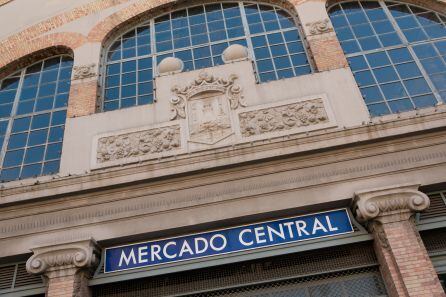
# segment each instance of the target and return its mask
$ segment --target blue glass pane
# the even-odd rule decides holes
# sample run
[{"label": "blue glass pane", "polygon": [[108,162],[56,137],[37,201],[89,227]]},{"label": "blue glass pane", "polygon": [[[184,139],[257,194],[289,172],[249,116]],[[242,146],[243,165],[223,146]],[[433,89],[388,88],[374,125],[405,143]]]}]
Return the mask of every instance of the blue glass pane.
[{"label": "blue glass pane", "polygon": [[386,104],[382,103],[378,103],[380,104],[374,104],[368,105],[368,107],[369,111],[372,116],[379,116],[389,114],[390,112]]},{"label": "blue glass pane", "polygon": [[4,105],[0,105],[0,118],[7,117],[11,115],[12,107],[14,106],[11,104],[2,104]]},{"label": "blue glass pane", "polygon": [[8,103],[12,103],[14,101],[16,94],[16,90],[6,91],[6,90],[4,91],[0,91],[0,104]]},{"label": "blue glass pane", "polygon": [[22,133],[18,134],[15,134],[11,135],[9,141],[8,146],[8,150],[16,149],[25,147],[27,142],[28,133]]},{"label": "blue glass pane", "polygon": [[376,82],[371,72],[369,71],[363,71],[359,72],[356,72],[354,75],[357,83],[360,87],[369,85],[376,84]]},{"label": "blue glass pane", "polygon": [[398,76],[395,70],[390,66],[386,67],[385,67],[374,69],[374,71],[373,72],[376,78],[379,83],[383,83],[393,81],[398,80]]},{"label": "blue glass pane", "polygon": [[431,79],[435,87],[439,90],[446,90],[446,73],[441,73],[443,74],[436,74],[431,76]]},{"label": "blue glass pane", "polygon": [[433,45],[431,44],[423,44],[415,46],[413,48],[418,58],[419,57],[421,59],[426,58],[433,57],[437,56],[437,53]]},{"label": "blue glass pane", "polygon": [[42,165],[40,164],[34,164],[32,165],[24,166],[22,170],[20,178],[21,177],[22,179],[26,178],[35,177],[41,174],[41,169]]},{"label": "blue glass pane", "polygon": [[381,89],[386,99],[393,99],[397,98],[406,97],[407,95],[402,84],[399,82],[395,82],[393,83],[392,83],[381,85]]},{"label": "blue glass pane", "polygon": [[33,129],[37,129],[46,127],[49,125],[51,114],[49,113],[45,114],[43,114],[37,115],[33,117],[32,122],[31,128]]},{"label": "blue glass pane", "polygon": [[32,146],[46,143],[47,141],[48,129],[41,129],[43,130],[39,130],[33,131],[29,133],[28,146]]},{"label": "blue glass pane", "polygon": [[393,46],[397,45],[402,44],[400,37],[395,33],[392,33],[388,34],[380,35],[379,38],[383,46],[387,47],[389,46]]},{"label": "blue glass pane", "polygon": [[399,74],[402,79],[411,78],[421,76],[421,73],[418,67],[414,62],[409,62],[411,63],[406,63],[397,65],[395,66]]},{"label": "blue glass pane", "polygon": [[26,117],[24,118],[15,119],[14,121],[13,124],[12,133],[24,131],[28,130],[31,122],[31,117]]},{"label": "blue glass pane", "polygon": [[387,56],[386,52],[382,51],[384,52],[380,52],[369,54],[366,55],[367,60],[371,67],[378,67],[388,65],[390,64],[390,61],[388,57]]},{"label": "blue glass pane", "polygon": [[408,110],[412,110],[414,107],[412,103],[409,99],[403,99],[401,100],[390,101],[388,104],[393,113],[408,111]]},{"label": "blue glass pane", "polygon": [[4,160],[3,163],[3,167],[11,167],[20,165],[22,163],[24,154],[24,150],[22,148],[21,150],[9,151],[5,154]]},{"label": "blue glass pane", "polygon": [[20,168],[18,167],[14,168],[6,169],[1,170],[0,181],[5,182],[12,181],[18,179],[20,175]]},{"label": "blue glass pane", "polygon": [[419,95],[429,93],[431,92],[430,88],[426,82],[424,78],[416,78],[418,79],[413,79],[404,81],[404,85],[405,85],[407,90],[410,95]]},{"label": "blue glass pane", "polygon": [[57,127],[52,127],[50,130],[49,136],[48,138],[48,142],[58,142],[63,140],[64,131],[64,127],[63,126],[59,126]]},{"label": "blue glass pane", "polygon": [[389,50],[388,53],[393,63],[400,63],[410,61],[414,60],[413,59],[410,53],[407,48],[401,48],[399,49]]},{"label": "blue glass pane", "polygon": [[60,161],[54,161],[50,162],[46,162],[44,165],[43,169],[42,174],[47,175],[54,174],[58,172],[59,171]]},{"label": "blue glass pane", "polygon": [[382,95],[378,87],[376,86],[371,86],[373,87],[369,87],[361,88],[361,92],[366,103],[370,103],[382,101],[383,100]]},{"label": "blue glass pane", "polygon": [[390,33],[395,31],[393,26],[392,26],[391,22],[386,20],[387,21],[381,21],[372,23],[372,25],[374,29],[377,34],[381,34]]},{"label": "blue glass pane", "polygon": [[363,56],[358,56],[354,57],[348,58],[348,61],[350,66],[353,72],[354,71],[361,70],[369,68],[368,67],[367,62]]},{"label": "blue glass pane", "polygon": [[26,152],[25,157],[24,164],[28,164],[37,162],[41,162],[43,159],[45,151],[45,146],[38,146],[36,147],[28,148]]},{"label": "blue glass pane", "polygon": [[432,95],[423,95],[425,96],[420,96],[412,98],[412,99],[414,103],[417,108],[431,107],[436,105],[437,103],[437,99]]}]

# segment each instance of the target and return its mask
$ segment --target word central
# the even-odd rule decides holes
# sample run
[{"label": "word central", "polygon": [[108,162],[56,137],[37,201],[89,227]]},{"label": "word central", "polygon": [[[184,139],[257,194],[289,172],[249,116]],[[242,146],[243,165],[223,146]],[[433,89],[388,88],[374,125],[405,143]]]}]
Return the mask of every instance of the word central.
[{"label": "word central", "polygon": [[198,234],[131,245],[106,249],[105,272],[111,272],[178,261],[183,261],[196,258],[235,252],[310,239],[346,233],[353,231],[347,211],[343,209],[329,212],[279,220]]}]

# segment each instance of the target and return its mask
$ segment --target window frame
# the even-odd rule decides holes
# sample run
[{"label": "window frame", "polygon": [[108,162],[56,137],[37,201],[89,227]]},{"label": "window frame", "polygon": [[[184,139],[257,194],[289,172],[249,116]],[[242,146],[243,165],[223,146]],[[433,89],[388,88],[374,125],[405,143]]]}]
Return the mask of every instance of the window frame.
[{"label": "window frame", "polygon": [[[251,60],[256,83],[260,84],[259,73],[251,38],[274,33],[297,30],[305,54],[310,68],[310,75],[317,72],[309,47],[307,37],[304,33],[302,25],[298,17],[297,13],[277,4],[260,1],[212,1],[198,4],[184,4],[159,14],[150,14],[147,20],[126,27],[120,30],[116,31],[103,48],[103,52],[100,65],[101,78],[98,83],[100,91],[100,96],[98,112],[109,112],[104,110],[107,73],[107,66],[117,63],[122,63],[126,61],[134,61],[145,58],[152,58],[153,104],[157,102],[156,88],[155,83],[156,79],[159,75],[157,68],[159,62],[158,57],[180,51],[192,50],[196,48],[241,40],[246,40],[249,56]],[[162,17],[167,16],[177,11],[186,10],[190,8],[215,4],[234,4],[238,4],[241,15],[242,25],[244,31],[244,35],[238,37],[225,39],[217,41],[210,41],[206,43],[195,45],[159,52],[156,51],[155,26],[155,20]],[[293,20],[294,27],[283,29],[280,28],[272,31],[267,31],[259,33],[251,33],[247,21],[245,7],[246,4],[264,5],[285,11]],[[108,55],[112,46],[120,39],[122,45],[122,36],[141,26],[150,26],[150,44],[151,52],[150,54],[138,56],[137,53],[133,58],[120,59],[112,62],[108,61]],[[277,73],[276,67],[273,62],[273,73]],[[136,84],[136,94],[138,94],[138,82]],[[271,55],[270,46],[268,42],[267,47]],[[287,57],[291,56],[287,47]],[[122,86],[121,76],[120,78],[119,87]],[[190,71],[195,71],[204,68],[198,68]],[[208,30],[208,22],[205,22],[206,27]],[[126,109],[121,107],[114,110]],[[294,66],[291,66],[295,74]],[[225,30],[227,29],[225,22]],[[120,76],[123,72],[119,72]],[[300,76],[296,74],[294,77]],[[122,100],[121,96],[118,100]],[[135,105],[134,107],[142,105]],[[281,78],[275,79],[280,80]]]},{"label": "window frame", "polygon": [[[13,125],[15,120],[25,118],[29,118],[50,113],[51,115],[47,129],[48,129],[46,141],[44,145],[45,147],[44,154],[45,156],[49,145],[60,143],[58,142],[49,142],[50,131],[53,126],[51,124],[53,118],[53,114],[59,112],[68,111],[68,100],[66,106],[62,107],[54,107],[55,101],[53,102],[53,108],[34,112],[35,106],[32,112],[17,115],[21,95],[23,91],[25,77],[27,69],[39,64],[42,63],[40,70],[35,73],[39,73],[39,82],[36,84],[37,88],[35,100],[42,84],[42,74],[45,61],[57,58],[60,58],[60,64],[64,57],[74,60],[73,56],[68,54],[59,54],[44,58],[23,67],[19,70],[0,79],[0,86],[2,85],[3,81],[11,78],[18,77],[19,81],[13,103],[11,112],[9,117],[0,117],[0,122],[7,122],[7,127],[4,136],[3,143],[0,143],[0,175],[6,169],[19,167],[21,173],[24,166],[42,163],[42,167],[39,175],[30,177],[22,178],[20,176],[16,179],[12,180],[4,181],[0,178],[0,182],[8,182],[45,176],[50,176],[58,173],[60,169],[56,172],[49,174],[42,174],[45,161],[45,159],[38,162],[33,162],[29,164],[25,164],[26,153],[28,148],[42,145],[44,144],[32,145],[28,145],[27,142],[23,147],[24,153],[22,161],[19,165],[15,166],[3,167],[10,140],[13,133]],[[71,75],[69,79],[63,80],[59,80],[59,76],[55,82],[58,86],[59,81],[68,81],[71,89]],[[33,130],[30,123],[30,127],[26,130],[28,134],[26,143],[27,141],[28,143],[29,135]],[[64,124],[55,125],[54,127],[63,126],[65,131],[66,120],[66,116]],[[58,75],[60,75],[60,69],[65,67],[58,66]],[[56,100],[56,95],[59,94],[55,91],[54,96],[54,100]],[[64,137],[60,142],[63,148]],[[73,65],[71,65],[70,72],[73,70]],[[45,128],[38,128],[35,130],[40,130]],[[60,165],[61,157],[58,160]]]},{"label": "window frame", "polygon": [[[361,50],[349,54],[342,50],[347,59],[355,57],[365,56],[369,54],[380,53],[398,49],[407,49],[421,73],[421,77],[425,80],[436,100],[436,105],[442,104],[446,102],[440,95],[440,90],[436,88],[429,75],[424,68],[419,57],[416,54],[413,47],[426,44],[433,44],[439,41],[446,41],[446,37],[430,38],[420,41],[409,42],[400,26],[396,21],[389,8],[388,4],[392,5],[406,5],[410,7],[415,7],[424,10],[428,13],[433,12],[437,17],[442,16],[446,19],[446,14],[442,14],[432,9],[406,2],[389,0],[390,1],[380,0],[352,0],[348,1],[338,1],[326,7],[328,15],[330,19],[330,11],[336,6],[346,3],[359,3],[363,7],[362,3],[374,2],[379,4],[396,33],[401,40],[401,44],[382,47],[370,50]],[[388,114],[372,115],[369,109],[370,117],[374,117],[398,113],[401,111],[393,112],[388,102],[400,100],[405,97],[395,99],[386,97],[380,88],[380,93],[389,112]],[[410,95],[406,86],[402,83],[406,96],[414,107],[408,111],[420,109],[415,104],[411,97],[422,96],[424,95]],[[375,81],[377,86],[381,85],[379,81],[372,70],[374,69],[365,58],[368,67],[359,71],[370,71],[372,76]],[[370,25],[374,34],[373,36],[379,36],[368,17],[368,22],[366,24]],[[402,82],[404,81],[397,71],[398,80],[394,82]],[[365,106],[374,105],[374,102],[368,104],[362,95]],[[346,18],[348,28],[353,28],[349,20]],[[391,62],[390,66],[394,67],[397,63]],[[416,16],[412,12],[406,16]],[[358,37],[354,37],[352,40],[358,41]],[[359,84],[355,79],[358,88],[361,88]],[[362,8],[364,12],[367,9]]]}]

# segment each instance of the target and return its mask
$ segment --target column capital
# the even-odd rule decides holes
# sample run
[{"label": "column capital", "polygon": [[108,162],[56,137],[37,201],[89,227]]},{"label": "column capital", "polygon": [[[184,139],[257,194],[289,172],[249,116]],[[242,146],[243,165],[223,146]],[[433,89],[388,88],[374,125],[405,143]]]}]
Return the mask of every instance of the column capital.
[{"label": "column capital", "polygon": [[27,271],[32,274],[45,274],[46,277],[50,278],[68,276],[76,274],[79,270],[93,270],[99,262],[100,254],[100,250],[95,240],[91,238],[92,239],[75,242],[35,248],[31,249],[34,254],[31,258],[28,259],[26,266]]},{"label": "column capital", "polygon": [[353,213],[355,214],[358,221],[363,223],[369,221],[377,221],[381,223],[386,223],[400,221],[409,219],[415,212],[419,212],[428,208],[430,204],[430,201],[426,194],[418,191],[419,184],[403,184],[389,187],[380,188],[356,192],[353,202]]}]

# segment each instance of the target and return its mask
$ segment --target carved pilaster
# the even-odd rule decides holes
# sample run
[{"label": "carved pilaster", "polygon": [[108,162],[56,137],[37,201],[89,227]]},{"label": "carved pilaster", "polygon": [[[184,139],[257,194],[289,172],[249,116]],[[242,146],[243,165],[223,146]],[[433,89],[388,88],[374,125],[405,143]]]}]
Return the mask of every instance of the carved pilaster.
[{"label": "carved pilaster", "polygon": [[383,188],[366,191],[356,192],[353,205],[353,212],[361,223],[373,220],[383,223],[395,221],[406,220],[410,218],[414,213],[422,211],[428,208],[430,204],[429,198],[423,193],[417,190],[419,185],[402,185],[389,188]]},{"label": "carved pilaster", "polygon": [[[94,240],[91,239],[72,243],[35,248],[31,249],[34,254],[27,262],[26,266],[28,273],[42,275],[47,283],[47,296],[55,296],[67,294],[73,296],[89,296],[88,280],[99,263],[100,251],[98,246]],[[59,293],[61,289],[69,291],[63,294]]]},{"label": "carved pilaster", "polygon": [[357,192],[353,204],[353,211],[360,222],[366,223],[375,240],[374,247],[380,265],[380,269],[388,290],[388,295],[392,297],[445,296],[435,270],[417,229],[413,215],[428,208],[430,204],[429,197],[418,190],[418,185],[406,184],[390,187]]}]

